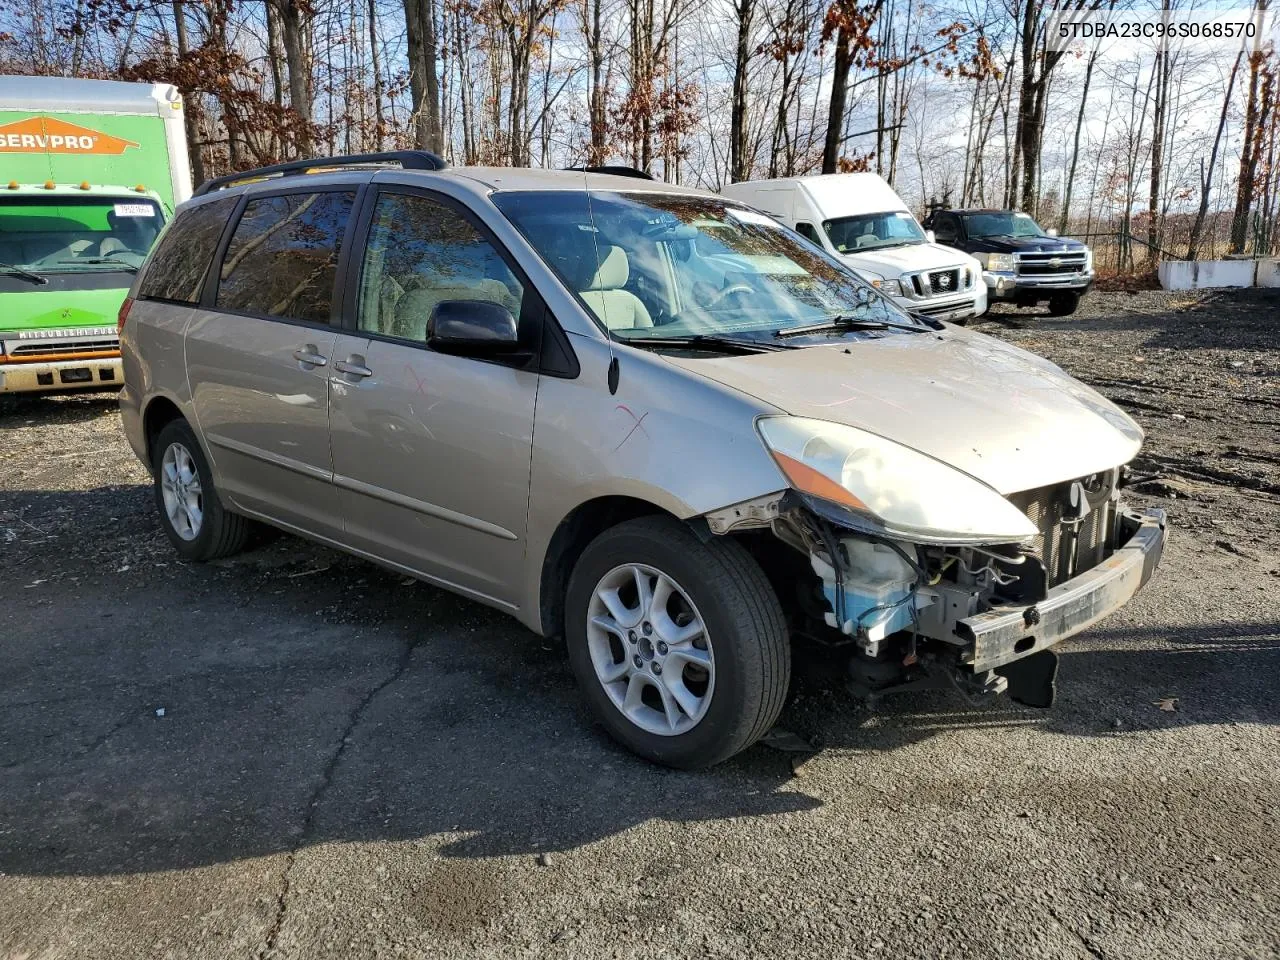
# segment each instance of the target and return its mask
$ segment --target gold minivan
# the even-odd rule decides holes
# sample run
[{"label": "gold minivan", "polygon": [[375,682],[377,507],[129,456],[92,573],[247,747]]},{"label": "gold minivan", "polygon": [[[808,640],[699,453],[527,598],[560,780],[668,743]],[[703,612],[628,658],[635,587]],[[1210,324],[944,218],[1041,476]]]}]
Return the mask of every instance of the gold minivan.
[{"label": "gold minivan", "polygon": [[1047,706],[1052,696],[1056,644],[1120,607],[1153,575],[1165,538],[1164,514],[1127,508],[1119,493],[1143,433],[1124,412],[1047,361],[1002,342],[899,309],[829,253],[745,204],[626,171],[448,168],[429,152],[403,152],[281,164],[205,184],[167,227],[121,310],[123,429],[152,474],[162,527],[182,557],[204,561],[240,550],[259,521],[313,539],[507,611],[537,634],[561,636],[590,707],[619,741],[650,760],[685,768],[716,764],[768,731],[787,696],[793,636],[846,647],[852,684],[871,695],[940,682]]}]

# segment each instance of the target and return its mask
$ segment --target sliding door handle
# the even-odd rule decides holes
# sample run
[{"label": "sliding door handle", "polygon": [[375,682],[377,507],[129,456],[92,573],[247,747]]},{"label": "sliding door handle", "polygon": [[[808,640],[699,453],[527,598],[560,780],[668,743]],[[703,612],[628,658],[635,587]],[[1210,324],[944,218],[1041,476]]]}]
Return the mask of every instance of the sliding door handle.
[{"label": "sliding door handle", "polygon": [[353,355],[346,360],[335,362],[334,367],[336,371],[346,375],[361,378],[366,378],[372,375],[373,371],[363,364],[364,357]]},{"label": "sliding door handle", "polygon": [[317,348],[311,344],[307,344],[302,348],[293,352],[294,359],[304,364],[314,367],[323,367],[328,363],[328,359],[317,352]]}]

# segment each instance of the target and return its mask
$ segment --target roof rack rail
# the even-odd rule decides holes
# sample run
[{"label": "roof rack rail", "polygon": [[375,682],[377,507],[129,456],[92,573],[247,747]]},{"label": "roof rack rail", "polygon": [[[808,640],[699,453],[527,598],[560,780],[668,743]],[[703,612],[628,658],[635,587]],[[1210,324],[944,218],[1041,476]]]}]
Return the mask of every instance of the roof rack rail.
[{"label": "roof rack rail", "polygon": [[602,165],[598,166],[578,166],[565,168],[569,171],[602,174],[635,178],[637,179],[656,180],[653,175],[645,171],[630,166],[620,165]]},{"label": "roof rack rail", "polygon": [[195,191],[193,196],[201,196],[239,183],[278,176],[283,177],[303,174],[309,171],[327,168],[340,168],[396,162],[405,170],[443,170],[449,165],[437,154],[423,150],[404,150],[297,160],[281,163],[249,170],[205,181]]}]

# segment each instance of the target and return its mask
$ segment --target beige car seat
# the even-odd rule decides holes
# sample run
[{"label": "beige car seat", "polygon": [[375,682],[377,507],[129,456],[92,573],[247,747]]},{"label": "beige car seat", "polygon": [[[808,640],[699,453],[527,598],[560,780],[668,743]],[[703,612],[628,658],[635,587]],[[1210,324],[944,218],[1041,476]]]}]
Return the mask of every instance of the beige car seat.
[{"label": "beige car seat", "polygon": [[584,287],[579,292],[583,300],[596,316],[611,330],[620,330],[653,327],[652,319],[643,302],[628,290],[624,289],[629,277],[629,263],[626,253],[621,247],[610,245],[601,248],[601,260]]}]

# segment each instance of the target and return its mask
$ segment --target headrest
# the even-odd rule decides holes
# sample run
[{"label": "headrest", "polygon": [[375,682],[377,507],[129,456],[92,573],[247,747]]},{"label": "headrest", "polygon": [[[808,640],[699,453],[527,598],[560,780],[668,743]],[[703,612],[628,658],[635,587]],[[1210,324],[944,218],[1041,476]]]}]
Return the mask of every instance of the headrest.
[{"label": "headrest", "polygon": [[629,276],[629,266],[626,253],[621,247],[611,245],[601,247],[600,262],[583,290],[614,290],[624,288]]}]

